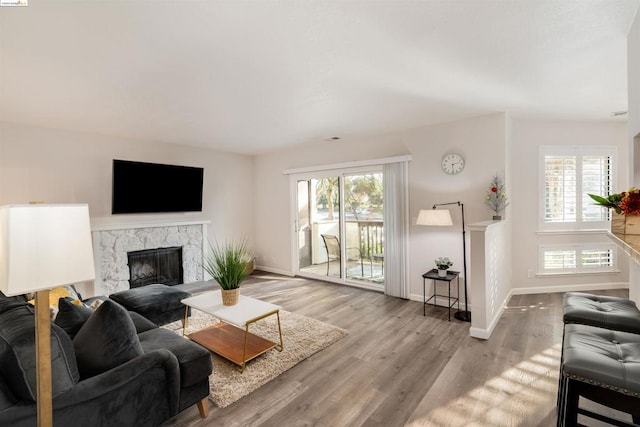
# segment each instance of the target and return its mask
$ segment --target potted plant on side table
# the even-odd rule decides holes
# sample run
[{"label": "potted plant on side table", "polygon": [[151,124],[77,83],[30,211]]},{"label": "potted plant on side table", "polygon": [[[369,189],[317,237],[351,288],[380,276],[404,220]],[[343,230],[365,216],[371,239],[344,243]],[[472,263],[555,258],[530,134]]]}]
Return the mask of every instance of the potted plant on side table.
[{"label": "potted plant on side table", "polygon": [[446,277],[448,268],[452,266],[453,264],[448,257],[440,257],[434,260],[437,267],[439,277]]},{"label": "potted plant on side table", "polygon": [[247,264],[252,260],[247,248],[245,240],[241,240],[238,242],[228,241],[224,243],[209,243],[209,252],[205,254],[203,267],[220,286],[222,289],[222,296],[223,304],[228,306],[237,304],[239,295],[239,287],[248,274]]}]

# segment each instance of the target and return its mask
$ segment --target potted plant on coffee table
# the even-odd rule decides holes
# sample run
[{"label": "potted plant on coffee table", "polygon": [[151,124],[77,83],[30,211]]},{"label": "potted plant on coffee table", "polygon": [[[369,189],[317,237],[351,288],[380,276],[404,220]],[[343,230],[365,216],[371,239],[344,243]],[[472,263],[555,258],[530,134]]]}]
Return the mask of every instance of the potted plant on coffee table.
[{"label": "potted plant on coffee table", "polygon": [[214,243],[209,242],[209,251],[205,254],[203,267],[220,286],[222,289],[222,299],[224,305],[234,305],[237,303],[239,294],[239,287],[248,274],[247,266],[251,259],[245,240],[236,241],[227,241],[223,243],[218,242]]},{"label": "potted plant on coffee table", "polygon": [[440,257],[434,260],[437,267],[439,277],[446,277],[448,268],[452,266],[453,264],[449,259],[448,257]]}]

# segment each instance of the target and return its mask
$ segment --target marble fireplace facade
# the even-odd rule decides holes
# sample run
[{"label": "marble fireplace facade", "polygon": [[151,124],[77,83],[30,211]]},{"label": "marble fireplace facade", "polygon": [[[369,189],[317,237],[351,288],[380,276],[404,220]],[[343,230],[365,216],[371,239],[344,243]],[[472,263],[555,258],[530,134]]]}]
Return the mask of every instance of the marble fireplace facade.
[{"label": "marble fireplace facade", "polygon": [[128,263],[128,252],[171,247],[182,247],[183,282],[188,283],[203,280],[202,258],[206,232],[206,222],[184,222],[179,223],[122,225],[97,226],[92,229],[96,276],[94,284],[94,295],[107,295],[120,291],[129,289],[130,271]]}]

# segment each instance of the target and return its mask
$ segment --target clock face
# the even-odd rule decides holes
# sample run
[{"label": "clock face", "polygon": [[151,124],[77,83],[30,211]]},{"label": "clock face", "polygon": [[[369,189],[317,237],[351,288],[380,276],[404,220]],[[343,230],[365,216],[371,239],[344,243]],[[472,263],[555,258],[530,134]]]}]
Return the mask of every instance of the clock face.
[{"label": "clock face", "polygon": [[445,173],[453,175],[459,173],[463,170],[465,165],[465,161],[463,157],[459,154],[455,153],[447,154],[442,158],[441,165],[442,169]]}]

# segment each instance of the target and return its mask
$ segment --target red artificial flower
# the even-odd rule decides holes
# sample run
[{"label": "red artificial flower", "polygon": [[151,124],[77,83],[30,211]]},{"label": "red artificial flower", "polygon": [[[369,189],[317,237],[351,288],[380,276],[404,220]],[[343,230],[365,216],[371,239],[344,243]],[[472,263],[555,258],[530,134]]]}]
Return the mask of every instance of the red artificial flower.
[{"label": "red artificial flower", "polygon": [[494,194],[495,193],[498,191],[497,187],[492,187],[491,190]]},{"label": "red artificial flower", "polygon": [[640,215],[640,190],[636,189],[633,189],[623,194],[625,194],[619,204],[620,209],[622,210],[625,215]]}]

